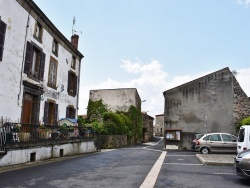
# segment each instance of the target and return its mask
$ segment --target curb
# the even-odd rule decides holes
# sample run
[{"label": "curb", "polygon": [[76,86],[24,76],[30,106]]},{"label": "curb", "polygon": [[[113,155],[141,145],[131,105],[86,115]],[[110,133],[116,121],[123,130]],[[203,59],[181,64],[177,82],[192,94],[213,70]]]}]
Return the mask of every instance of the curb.
[{"label": "curb", "polygon": [[211,165],[220,166],[234,166],[234,162],[230,161],[229,161],[226,159],[222,161],[219,155],[215,157],[211,157],[210,160],[203,158],[205,157],[201,156],[205,154],[196,154],[196,157],[201,161],[203,165],[209,165],[213,166]]}]

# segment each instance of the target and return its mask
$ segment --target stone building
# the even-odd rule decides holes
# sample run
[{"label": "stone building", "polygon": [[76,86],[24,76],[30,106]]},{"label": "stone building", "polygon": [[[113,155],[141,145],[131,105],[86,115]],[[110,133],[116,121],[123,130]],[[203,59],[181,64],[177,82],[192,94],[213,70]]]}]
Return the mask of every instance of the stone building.
[{"label": "stone building", "polygon": [[[90,90],[89,101],[94,101],[92,102],[100,101],[100,99],[102,103],[108,111],[117,112],[129,112],[131,106],[132,106],[136,107],[139,113],[137,117],[134,121],[135,121],[132,126],[134,126],[134,130],[136,133],[133,138],[127,141],[130,145],[141,142],[143,138],[139,134],[140,130],[143,131],[141,126],[139,126],[142,121],[141,110],[141,99],[138,93],[136,88],[119,88],[117,89],[106,89],[94,90]],[[100,120],[98,121],[102,121],[101,116],[100,117],[98,113],[94,115]],[[88,109],[88,115],[89,113],[89,107]]]},{"label": "stone building", "polygon": [[152,140],[153,136],[153,124],[154,118],[148,115],[147,112],[142,112],[142,123],[143,127],[142,142],[147,142],[151,140]]},{"label": "stone building", "polygon": [[165,143],[168,145],[174,145],[178,148],[190,148],[190,142],[194,133],[219,132],[225,132],[233,134],[236,134],[235,124],[236,126],[241,119],[250,115],[250,102],[248,97],[240,86],[235,77],[229,69],[230,68],[224,68],[224,69],[217,71],[197,79],[164,92],[165,103],[164,120],[166,127],[165,134],[167,138]]},{"label": "stone building", "polygon": [[89,100],[93,101],[97,101],[102,100],[102,102],[106,107],[109,110],[114,112],[118,111],[122,111],[127,112],[132,104],[134,106],[140,111],[141,111],[141,99],[138,93],[136,88],[119,88],[117,89],[106,89],[94,90],[90,90]]},{"label": "stone building", "polygon": [[164,124],[164,114],[158,114],[160,115],[155,115],[155,121],[154,134],[157,136],[163,136],[164,134],[164,129],[165,131]]},{"label": "stone building", "polygon": [[20,122],[23,124],[34,124],[43,123],[49,125],[57,124],[58,119],[66,117],[71,118],[76,118],[78,106],[81,60],[83,56],[78,50],[78,36],[74,34],[71,38],[71,42],[63,35],[32,0],[9,0],[5,1],[1,1],[0,12],[0,75],[1,79],[0,90],[0,111],[1,125],[4,121],[15,122]]}]

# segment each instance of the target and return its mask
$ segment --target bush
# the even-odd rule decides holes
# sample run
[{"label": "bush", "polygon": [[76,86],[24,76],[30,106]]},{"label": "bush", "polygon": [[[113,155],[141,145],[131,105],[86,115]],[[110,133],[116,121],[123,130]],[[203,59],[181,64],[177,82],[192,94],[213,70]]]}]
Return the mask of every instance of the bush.
[{"label": "bush", "polygon": [[246,118],[245,118],[240,121],[240,125],[242,126],[243,125],[250,125],[250,116]]}]

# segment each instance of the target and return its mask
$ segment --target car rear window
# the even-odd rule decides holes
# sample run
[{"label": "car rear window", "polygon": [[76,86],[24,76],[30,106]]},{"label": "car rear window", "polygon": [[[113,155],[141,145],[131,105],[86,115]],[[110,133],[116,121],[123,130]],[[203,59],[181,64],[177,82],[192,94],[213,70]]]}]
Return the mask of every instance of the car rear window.
[{"label": "car rear window", "polygon": [[239,130],[238,138],[238,142],[243,142],[244,141],[245,133],[245,129],[244,128]]},{"label": "car rear window", "polygon": [[208,135],[204,137],[203,140],[209,140],[209,139],[211,135]]}]

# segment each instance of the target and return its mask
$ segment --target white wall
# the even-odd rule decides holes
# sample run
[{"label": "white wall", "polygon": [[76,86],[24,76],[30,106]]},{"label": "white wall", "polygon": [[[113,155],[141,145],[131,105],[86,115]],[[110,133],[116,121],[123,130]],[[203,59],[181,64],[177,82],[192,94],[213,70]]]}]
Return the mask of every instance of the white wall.
[{"label": "white wall", "polygon": [[8,153],[0,159],[0,166],[4,166],[20,164],[30,162],[30,157],[31,153],[36,153],[36,161],[40,161],[52,158],[56,158],[60,157],[60,150],[63,149],[63,156],[68,156],[87,153],[96,152],[96,149],[93,141],[88,141],[90,142],[81,142],[61,145],[57,145],[53,146],[32,148],[28,149],[24,149],[8,151]]},{"label": "white wall", "polygon": [[110,89],[92,90],[90,91],[90,95],[89,99],[93,101],[97,101],[102,99],[102,103],[108,107],[108,109],[112,110],[113,111],[128,111],[130,106],[133,105],[137,107],[137,100],[136,102],[137,93],[136,89],[132,88],[128,88],[124,89],[123,88],[121,89]]},{"label": "white wall", "polygon": [[[68,72],[71,68],[71,64],[72,54],[59,44],[58,58],[52,52],[52,45],[53,37],[43,28],[43,44],[39,43],[33,36],[36,21],[31,15],[30,17],[27,32],[27,37],[25,41],[28,12],[15,0],[0,0],[0,14],[1,20],[7,24],[3,55],[3,59],[0,63],[0,77],[1,81],[0,88],[0,118],[2,117],[8,121],[15,122],[20,122],[23,96],[23,86],[21,80],[26,80],[37,85],[42,83],[45,87],[44,100],[41,101],[40,108],[39,120],[43,122],[44,102],[48,99],[52,99],[59,105],[58,114],[59,119],[66,116],[66,108],[68,105],[72,105],[77,109],[77,97],[69,96],[67,92]],[[44,77],[45,81],[39,83],[27,77],[27,76],[22,69],[22,62],[24,66],[25,54],[26,50],[23,45],[26,45],[26,41],[32,41],[41,48],[46,55],[45,68]],[[57,84],[58,88],[55,90],[48,87],[47,86],[50,55],[58,61]],[[79,60],[77,60],[75,72],[78,77],[79,75]],[[61,89],[62,83],[64,86],[64,91],[59,94],[58,93]]]}]

